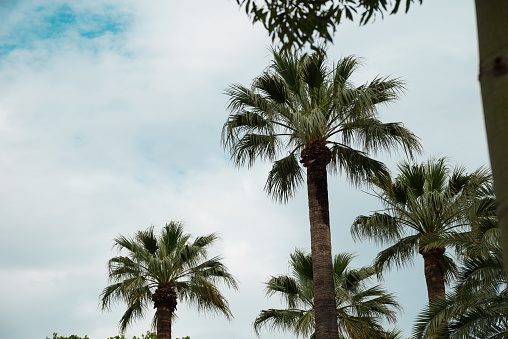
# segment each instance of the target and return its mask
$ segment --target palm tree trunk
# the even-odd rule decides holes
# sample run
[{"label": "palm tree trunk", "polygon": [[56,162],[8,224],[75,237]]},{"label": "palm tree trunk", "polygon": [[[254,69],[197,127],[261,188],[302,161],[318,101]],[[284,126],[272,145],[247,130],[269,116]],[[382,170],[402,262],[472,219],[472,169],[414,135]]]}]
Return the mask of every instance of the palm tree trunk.
[{"label": "palm tree trunk", "polygon": [[326,165],[330,162],[331,156],[330,150],[322,143],[313,143],[306,146],[302,153],[302,162],[307,169],[307,178],[309,213],[311,240],[311,247],[313,267],[314,293],[315,331],[316,339],[339,339],[333,273],[329,212]]},{"label": "palm tree trunk", "polygon": [[157,290],[155,292],[152,296],[152,300],[154,303],[154,308],[156,308],[157,330],[157,339],[171,339],[171,335],[172,313],[176,310],[177,300],[176,292],[173,289],[170,284],[163,284],[158,286]]},{"label": "palm tree trunk", "polygon": [[497,211],[501,233],[501,241],[503,252],[505,271],[508,275],[508,154],[507,150],[508,140],[508,46],[507,42],[508,32],[508,0],[476,0],[476,11],[479,47],[480,65],[479,77],[481,88],[484,116],[495,188]]},{"label": "palm tree trunk", "polygon": [[169,307],[165,306],[159,306],[156,311],[157,321],[157,339],[171,339],[171,323],[172,313]]},{"label": "palm tree trunk", "polygon": [[441,298],[445,296],[445,289],[444,276],[442,267],[441,263],[445,250],[440,248],[429,250],[424,252],[420,251],[424,259],[424,269],[427,287],[429,304],[433,301],[437,299]]}]

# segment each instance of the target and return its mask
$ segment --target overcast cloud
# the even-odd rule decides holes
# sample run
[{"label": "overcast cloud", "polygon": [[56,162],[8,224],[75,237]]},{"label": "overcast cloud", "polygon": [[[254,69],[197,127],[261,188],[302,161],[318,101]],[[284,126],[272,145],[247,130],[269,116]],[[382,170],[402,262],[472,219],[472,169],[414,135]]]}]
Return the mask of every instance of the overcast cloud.
[{"label": "overcast cloud", "polygon": [[[186,222],[188,232],[196,235],[218,232],[222,240],[214,249],[241,283],[239,292],[226,291],[235,319],[229,322],[221,317],[210,317],[179,304],[173,337],[190,335],[192,339],[255,338],[251,323],[261,309],[278,307],[280,300],[264,298],[262,283],[272,275],[287,273],[289,254],[296,248],[310,249],[310,241],[305,188],[286,205],[276,204],[262,191],[270,165],[259,163],[251,169],[235,169],[220,145],[220,133],[227,116],[224,89],[235,81],[246,85],[270,63],[270,39],[260,25],[253,26],[234,0],[151,1],[81,0],[5,0],[0,3],[0,221],[0,338],[45,338],[55,332],[101,339],[116,335],[124,306],[118,303],[109,314],[98,310],[99,295],[107,283],[106,261],[116,253],[111,248],[114,236],[131,234],[152,225],[160,227],[172,219]],[[433,155],[448,156],[454,163],[463,164],[470,170],[489,165],[477,75],[477,46],[473,3],[457,0],[438,3],[427,1],[421,6],[415,5],[407,15],[388,16],[364,27],[349,23],[339,27],[334,45],[327,50],[330,62],[351,54],[362,57],[365,65],[355,80],[364,83],[379,74],[403,78],[409,91],[393,106],[381,110],[383,121],[401,121],[420,137],[426,153],[419,161]],[[329,179],[333,250],[356,252],[355,266],[368,265],[381,248],[352,241],[348,230],[355,217],[380,208],[373,197],[350,186],[341,176]],[[397,295],[405,310],[397,325],[409,336],[413,319],[427,300],[421,257],[411,269],[387,274],[386,287]],[[152,314],[126,331],[129,337],[148,331]],[[402,155],[378,156],[393,169]],[[293,338],[290,334],[262,332],[262,338]]]}]

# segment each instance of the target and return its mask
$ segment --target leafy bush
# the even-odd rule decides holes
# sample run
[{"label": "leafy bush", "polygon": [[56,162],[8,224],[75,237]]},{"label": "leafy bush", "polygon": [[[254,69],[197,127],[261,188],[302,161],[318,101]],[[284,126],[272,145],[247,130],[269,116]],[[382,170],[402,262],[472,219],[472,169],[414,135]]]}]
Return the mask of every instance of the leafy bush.
[{"label": "leafy bush", "polygon": [[[76,335],[72,335],[68,337],[60,336],[55,332],[52,338],[46,337],[46,339],[90,339],[86,334],[84,337],[80,337]],[[157,339],[157,336],[155,332],[153,332],[147,331],[146,334],[142,334],[140,338],[135,336],[131,339]],[[120,335],[115,335],[117,336],[106,338],[109,339],[129,339],[124,336],[125,335],[118,336]],[[190,336],[185,336],[187,337],[183,337],[180,339],[190,339]],[[180,338],[175,338],[178,339]]]},{"label": "leafy bush", "polygon": [[55,332],[53,334],[53,338],[46,337],[46,339],[91,339],[86,335],[82,338],[76,335],[72,335],[68,337],[60,336]]}]

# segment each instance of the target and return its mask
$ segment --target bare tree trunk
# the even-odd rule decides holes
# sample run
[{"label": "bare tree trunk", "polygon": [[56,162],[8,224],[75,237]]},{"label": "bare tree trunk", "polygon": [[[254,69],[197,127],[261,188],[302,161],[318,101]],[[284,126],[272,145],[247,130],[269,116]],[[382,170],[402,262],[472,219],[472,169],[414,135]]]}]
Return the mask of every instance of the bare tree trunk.
[{"label": "bare tree trunk", "polygon": [[437,299],[445,297],[445,289],[444,276],[442,267],[441,262],[445,249],[433,249],[425,252],[420,252],[424,259],[424,266],[428,295],[429,304],[433,301]]},{"label": "bare tree trunk", "polygon": [[501,239],[505,269],[508,275],[508,18],[508,0],[476,0],[476,10],[479,46],[480,67],[479,74],[485,122],[497,204],[497,212],[501,234]]},{"label": "bare tree trunk", "polygon": [[314,293],[315,328],[316,339],[338,339],[338,327],[334,285],[329,214],[329,209],[327,185],[327,176],[326,165],[330,162],[331,156],[330,150],[322,143],[315,143],[306,146],[302,153],[302,161],[307,170],[307,178],[309,213],[311,240],[311,247],[313,267]]}]

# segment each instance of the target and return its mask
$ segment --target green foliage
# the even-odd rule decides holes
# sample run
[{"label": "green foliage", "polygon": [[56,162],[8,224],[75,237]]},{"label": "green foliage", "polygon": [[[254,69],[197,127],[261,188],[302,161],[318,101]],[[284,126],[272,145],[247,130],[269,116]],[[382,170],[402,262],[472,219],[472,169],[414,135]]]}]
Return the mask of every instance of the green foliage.
[{"label": "green foliage", "polygon": [[[89,339],[90,338],[86,335],[82,338],[76,335],[71,335],[67,337],[61,336],[57,336],[59,335],[55,332],[54,331],[53,336],[51,339]],[[50,339],[49,337],[46,337],[46,339]]]},{"label": "green foliage", "polygon": [[360,15],[359,24],[366,24],[378,14],[383,17],[385,13],[394,14],[398,12],[401,4],[405,2],[405,11],[407,12],[414,1],[421,4],[424,0],[360,0],[315,0],[311,1],[291,0],[236,0],[240,6],[244,6],[247,14],[251,19],[253,23],[261,22],[268,31],[273,41],[278,40],[281,44],[283,49],[289,49],[295,47],[300,48],[308,43],[311,47],[315,47],[316,40],[323,40],[327,42],[333,42],[332,35],[343,18],[354,22],[356,16]]},{"label": "green foliage", "polygon": [[[396,315],[400,307],[393,295],[389,293],[380,285],[371,286],[369,282],[376,273],[374,269],[369,266],[351,270],[350,264],[354,256],[348,253],[340,253],[334,257],[333,266],[339,332],[342,337],[353,338],[368,338],[375,339],[400,338],[400,331],[394,330],[388,332],[382,328],[382,321],[394,323],[396,319]],[[274,295],[280,296],[287,308],[262,310],[254,322],[254,329],[258,335],[262,327],[292,332],[297,336],[308,337],[314,337],[315,320],[314,315],[314,287],[312,260],[312,256],[297,249],[290,257],[290,274],[271,277],[266,284],[266,295],[270,297]]]},{"label": "green foliage", "polygon": [[[457,339],[468,338],[508,338],[508,316],[507,281],[502,260],[500,244],[500,232],[497,221],[497,216],[488,209],[482,209],[485,213],[478,213],[470,231],[463,234],[460,239],[463,257],[459,269],[459,278],[452,290],[444,298],[426,306],[424,310],[418,315],[413,330],[413,338]],[[492,192],[493,201],[496,200]]]},{"label": "green foliage", "polygon": [[105,288],[101,295],[101,306],[103,310],[108,310],[113,301],[124,301],[128,307],[119,324],[121,333],[135,320],[143,317],[152,304],[152,296],[161,285],[169,286],[176,294],[178,300],[187,301],[201,311],[213,312],[225,315],[228,319],[232,317],[227,301],[216,285],[223,282],[227,287],[237,289],[237,283],[234,277],[230,274],[219,256],[207,259],[208,250],[219,237],[214,233],[196,237],[192,242],[190,234],[184,233],[183,223],[172,221],[163,227],[160,235],[155,234],[153,227],[137,232],[133,237],[120,235],[114,239],[116,248],[121,252],[125,252],[127,256],[118,256],[109,260],[108,265],[110,285]]},{"label": "green foliage", "polygon": [[[412,164],[405,162],[399,165],[400,174],[392,181],[391,177],[386,183],[375,179],[371,180],[376,195],[384,205],[385,209],[368,216],[358,216],[352,226],[351,233],[355,239],[370,239],[382,245],[391,245],[379,253],[374,264],[380,274],[385,270],[394,267],[400,268],[411,264],[415,255],[437,248],[456,248],[460,253],[461,234],[469,228],[479,213],[491,206],[493,199],[484,195],[491,184],[491,175],[483,167],[468,175],[463,167],[451,168],[444,157],[430,160],[422,164]],[[447,282],[457,273],[455,263],[446,255],[441,263]]]},{"label": "green foliage", "polygon": [[[90,339],[86,334],[84,337],[80,337],[76,335],[71,335],[67,337],[65,336],[58,336],[58,334],[57,333],[53,333],[53,338],[51,338],[52,339]],[[141,337],[133,336],[133,338],[131,339],[157,339],[156,333],[147,331],[147,334],[145,335],[142,334]],[[129,339],[123,335],[115,335],[117,336],[108,337],[107,339]],[[47,336],[46,339],[50,339]]]},{"label": "green foliage", "polygon": [[[141,337],[137,337],[135,336],[131,339],[157,339],[157,336],[155,332],[153,332],[147,331],[146,334],[142,334]],[[106,338],[109,339],[128,339],[123,334],[121,335],[115,335],[117,336]]]},{"label": "green foliage", "polygon": [[305,181],[305,172],[300,161],[302,152],[315,143],[330,148],[331,160],[328,168],[331,173],[344,173],[352,183],[357,184],[372,176],[385,176],[389,174],[383,163],[371,158],[369,153],[375,154],[380,151],[392,151],[396,148],[403,149],[410,157],[422,150],[416,136],[399,123],[384,123],[379,120],[378,107],[393,102],[404,89],[404,83],[400,79],[376,78],[368,83],[358,86],[351,83],[351,77],[360,64],[358,59],[352,56],[343,58],[333,65],[327,65],[326,51],[320,50],[310,54],[302,54],[273,50],[273,61],[269,68],[253,81],[251,87],[235,84],[226,89],[229,100],[228,107],[230,114],[222,132],[222,143],[230,152],[232,160],[239,166],[252,166],[257,160],[267,160],[273,163],[265,188],[268,194],[280,202],[285,202],[294,195],[299,186]]}]

